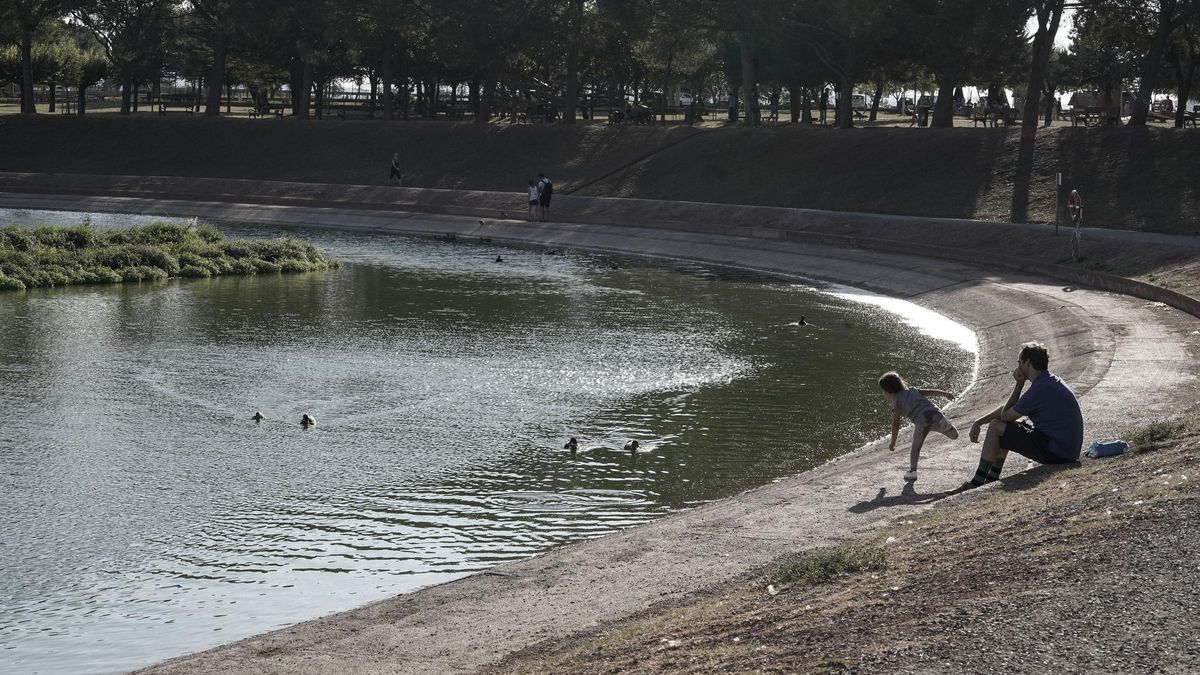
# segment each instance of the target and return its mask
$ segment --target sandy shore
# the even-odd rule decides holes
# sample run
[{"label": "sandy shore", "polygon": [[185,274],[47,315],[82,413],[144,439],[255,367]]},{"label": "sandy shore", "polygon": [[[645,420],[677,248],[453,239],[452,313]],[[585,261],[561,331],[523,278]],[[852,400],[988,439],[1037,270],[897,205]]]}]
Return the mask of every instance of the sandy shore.
[{"label": "sandy shore", "polygon": [[[915,491],[902,492],[898,458],[875,443],[811,472],[601,539],[566,546],[495,570],[163,663],[145,673],[432,672],[472,671],[524,648],[627,617],[664,600],[689,596],[758,568],[784,554],[839,542],[930,506],[943,493],[968,478],[979,452],[975,446],[939,439],[927,444],[928,458]],[[1199,322],[1184,313],[1115,293],[1070,287],[1045,276],[986,264],[988,249],[973,248],[979,263],[857,248],[844,235],[838,246],[806,239],[758,237],[750,229],[672,226],[565,223],[535,224],[460,216],[400,213],[341,204],[328,192],[323,206],[222,201],[194,202],[165,193],[155,197],[0,195],[0,206],[183,214],[409,234],[443,234],[697,260],[829,280],[908,299],[976,330],[980,345],[978,379],[949,411],[957,425],[1002,400],[1011,388],[1010,372],[1021,341],[1042,340],[1051,352],[1051,369],[1066,379],[1080,396],[1090,440],[1111,435],[1133,424],[1165,415],[1198,396],[1194,360]],[[1012,240],[998,241],[992,252],[1011,250]],[[944,236],[939,245],[953,247],[957,242]]]}]

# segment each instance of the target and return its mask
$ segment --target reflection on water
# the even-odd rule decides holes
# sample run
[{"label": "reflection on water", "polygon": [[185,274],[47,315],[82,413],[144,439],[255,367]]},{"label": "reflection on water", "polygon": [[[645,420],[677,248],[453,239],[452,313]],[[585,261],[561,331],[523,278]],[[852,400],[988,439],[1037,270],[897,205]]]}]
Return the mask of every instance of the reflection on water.
[{"label": "reflection on water", "polygon": [[[605,256],[504,248],[504,264],[493,263],[500,248],[356,234],[303,232],[348,264],[330,273],[57,289],[0,295],[0,598],[0,670],[56,672],[117,671],[346,608],[630,526],[810,467],[884,433],[888,417],[874,379],[895,367],[915,382],[961,390],[971,379],[975,356],[964,338],[938,339],[922,333],[935,323],[907,305],[903,321],[883,299],[865,301],[746,273],[625,260],[614,270]],[[250,226],[231,228],[236,235],[267,236],[276,232]],[[297,423],[306,411],[319,421],[307,431]],[[561,448],[570,435],[581,442],[577,455]],[[636,455],[621,449],[630,438],[642,443]],[[0,211],[0,222],[31,218]]]}]

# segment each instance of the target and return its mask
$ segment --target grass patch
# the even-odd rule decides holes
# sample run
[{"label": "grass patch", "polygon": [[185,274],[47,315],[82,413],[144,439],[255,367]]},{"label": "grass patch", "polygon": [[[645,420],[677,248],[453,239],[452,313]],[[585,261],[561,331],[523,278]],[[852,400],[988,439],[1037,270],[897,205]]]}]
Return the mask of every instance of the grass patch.
[{"label": "grass patch", "polygon": [[840,547],[817,552],[799,559],[782,563],[770,575],[771,583],[783,585],[793,585],[801,583],[821,583],[840,576],[862,571],[880,570],[886,568],[886,554],[883,549],[872,547]]},{"label": "grass patch", "polygon": [[1141,453],[1148,452],[1160,449],[1169,444],[1179,432],[1183,430],[1184,424],[1173,421],[1156,421],[1130,432],[1128,436],[1127,441],[1134,452]]},{"label": "grass patch", "polygon": [[0,291],[82,284],[158,281],[174,277],[210,277],[219,275],[317,271],[335,268],[339,265],[310,243],[293,237],[264,240],[228,240],[212,225],[158,223],[111,231],[96,230],[86,223],[78,226],[25,228],[16,226],[0,228]]}]

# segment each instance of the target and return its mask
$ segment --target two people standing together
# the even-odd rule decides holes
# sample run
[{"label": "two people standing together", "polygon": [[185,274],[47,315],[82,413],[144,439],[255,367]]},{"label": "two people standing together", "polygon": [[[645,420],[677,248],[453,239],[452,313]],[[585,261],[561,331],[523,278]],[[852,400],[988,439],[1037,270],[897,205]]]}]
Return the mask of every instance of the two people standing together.
[{"label": "two people standing together", "polygon": [[544,221],[548,213],[553,193],[553,182],[543,173],[538,173],[538,181],[529,180],[528,185],[528,203],[529,209],[528,220]]}]

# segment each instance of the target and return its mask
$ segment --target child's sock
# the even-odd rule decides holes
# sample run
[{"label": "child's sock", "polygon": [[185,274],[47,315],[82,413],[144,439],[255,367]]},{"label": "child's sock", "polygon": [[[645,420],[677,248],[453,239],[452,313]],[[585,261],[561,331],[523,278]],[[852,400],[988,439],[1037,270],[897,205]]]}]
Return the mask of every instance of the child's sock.
[{"label": "child's sock", "polygon": [[994,461],[987,475],[987,482],[991,482],[999,479],[1005,459],[1006,458],[1002,457]]},{"label": "child's sock", "polygon": [[981,459],[975,475],[970,482],[977,486],[982,485],[989,481],[988,477],[992,467],[992,463],[985,459]]}]

